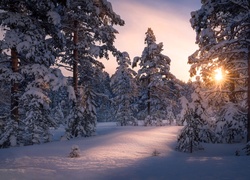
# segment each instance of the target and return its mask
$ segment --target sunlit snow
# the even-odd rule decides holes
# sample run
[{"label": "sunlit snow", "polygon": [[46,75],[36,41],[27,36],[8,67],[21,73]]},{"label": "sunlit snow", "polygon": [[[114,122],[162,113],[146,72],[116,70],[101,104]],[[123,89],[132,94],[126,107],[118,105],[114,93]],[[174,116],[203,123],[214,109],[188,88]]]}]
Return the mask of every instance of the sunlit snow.
[{"label": "sunlit snow", "polygon": [[[176,180],[181,179],[249,179],[250,175],[250,157],[246,156],[235,156],[235,151],[240,149],[245,144],[204,144],[205,150],[197,152],[193,154],[183,153],[175,151],[176,141],[177,135],[182,126],[169,126],[153,127],[135,126],[120,127],[113,123],[99,123],[97,129],[97,135],[89,138],[79,138],[68,141],[59,141],[62,131],[58,130],[54,132],[54,138],[55,142],[39,145],[4,149],[0,149],[0,179],[16,179],[20,180],[39,179],[84,179],[88,180],[137,179],[157,179],[161,180],[172,179]],[[80,157],[76,158],[72,158],[68,157],[72,147],[78,146],[80,150]]]}]

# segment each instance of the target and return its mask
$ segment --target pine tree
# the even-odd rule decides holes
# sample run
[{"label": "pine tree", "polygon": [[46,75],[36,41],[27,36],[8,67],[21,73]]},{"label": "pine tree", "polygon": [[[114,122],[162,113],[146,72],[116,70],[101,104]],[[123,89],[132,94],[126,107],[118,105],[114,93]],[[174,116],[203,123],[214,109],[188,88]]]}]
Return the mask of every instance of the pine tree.
[{"label": "pine tree", "polygon": [[[0,23],[4,28],[4,37],[0,44],[2,52],[1,59],[1,78],[5,78],[11,85],[11,103],[10,116],[7,117],[9,126],[7,124],[5,133],[0,136],[0,141],[6,144],[17,145],[22,134],[18,134],[19,129],[25,118],[18,107],[22,107],[20,103],[20,99],[22,99],[24,103],[26,96],[24,92],[28,93],[33,96],[33,97],[42,92],[43,87],[47,85],[52,86],[51,89],[55,88],[51,82],[56,82],[52,79],[57,75],[50,71],[50,66],[54,64],[58,49],[63,47],[63,35],[60,29],[60,2],[43,0],[39,1],[34,0],[32,1],[24,1],[26,0],[16,1],[4,0],[0,2],[1,13],[0,14]],[[39,74],[40,70],[38,67],[42,66],[49,74],[42,78],[40,77],[35,77],[35,74]],[[30,114],[24,110],[24,116]],[[44,101],[40,99],[36,99],[36,101]],[[40,98],[46,96],[44,93]],[[44,120],[43,119],[36,119],[37,121]],[[41,109],[46,106],[40,106]],[[10,50],[10,54],[6,53]]]},{"label": "pine tree", "polygon": [[[11,90],[11,85],[7,77],[8,77],[9,74],[5,71],[7,71],[9,66],[8,59],[2,53],[0,56],[1,64],[0,69],[0,91],[1,95],[0,100],[0,110],[1,108],[0,117],[0,148],[5,148],[11,146],[15,146],[16,144],[16,137],[17,135],[13,132],[17,129],[16,125],[17,125],[15,121],[14,120],[10,118],[11,100],[11,95],[10,88]],[[11,73],[10,71],[7,72]]]},{"label": "pine tree", "polygon": [[84,108],[78,105],[74,105],[71,109],[71,110],[68,116],[67,115],[67,119],[66,134],[65,135],[67,139],[70,139],[76,137],[85,137],[87,133],[84,128],[85,126],[85,122],[83,121],[84,113]]},{"label": "pine tree", "polygon": [[84,112],[84,116],[82,116],[86,119],[82,120],[85,122],[85,126],[84,128],[86,131],[86,136],[90,136],[95,134],[96,130],[97,117],[96,116],[96,109],[97,105],[95,101],[96,101],[96,94],[91,86],[85,86],[82,93],[82,106],[83,106],[85,110]]},{"label": "pine tree", "polygon": [[228,103],[224,105],[220,111],[219,117],[217,121],[216,120],[215,131],[217,138],[217,142],[222,143],[230,143],[241,142],[245,137],[245,132],[244,130],[246,126],[246,121],[245,110],[241,107],[240,106],[235,104],[236,103]]},{"label": "pine tree", "polygon": [[114,102],[116,109],[115,117],[121,126],[125,126],[129,124],[137,125],[135,124],[137,124],[133,114],[134,109],[133,108],[133,104],[132,104],[135,98],[137,90],[136,84],[134,80],[136,73],[130,68],[128,67],[132,64],[131,63],[129,56],[127,52],[123,52],[118,58],[117,61],[119,66],[118,67],[115,73],[112,77],[111,82],[111,87],[113,91],[115,97],[114,98]]},{"label": "pine tree", "polygon": [[82,88],[80,92],[79,91],[79,96],[82,98],[75,102],[80,103],[79,105],[74,105],[67,120],[68,126],[67,124],[66,131],[66,138],[68,139],[76,137],[88,137],[94,135],[97,121],[96,114],[96,109],[95,96],[96,96],[95,92],[93,92],[91,87],[85,86],[87,87]]},{"label": "pine tree", "polygon": [[21,140],[24,145],[38,144],[40,143],[49,142],[51,139],[51,135],[49,131],[49,127],[58,127],[57,122],[49,116],[50,114],[50,107],[49,105],[51,101],[48,93],[50,90],[55,91],[62,87],[66,85],[66,81],[63,76],[60,70],[56,69],[50,69],[42,65],[35,64],[31,66],[27,66],[21,70],[22,74],[28,77],[34,81],[28,82],[25,91],[21,97],[21,104],[25,113],[24,117],[21,121],[20,126],[22,136]]},{"label": "pine tree", "polygon": [[249,156],[250,156],[250,143],[249,141],[243,149],[244,151],[245,149],[245,154]]},{"label": "pine tree", "polygon": [[187,105],[186,111],[184,117],[184,119],[186,122],[187,123],[181,131],[179,137],[178,135],[177,144],[178,142],[176,149],[183,152],[187,152],[192,153],[195,151],[203,149],[200,143],[201,141],[199,135],[199,131],[198,127],[201,123],[200,119],[197,115],[195,111]]},{"label": "pine tree", "polygon": [[195,117],[199,119],[200,123],[198,129],[199,127],[199,137],[201,142],[214,142],[214,134],[212,131],[212,125],[213,121],[211,120],[210,109],[208,104],[206,100],[205,99],[204,92],[202,92],[202,83],[200,79],[200,77],[197,77],[195,82],[194,83],[193,81],[194,91],[191,95],[192,100],[191,105],[192,109],[194,110],[195,116]]},{"label": "pine tree", "polygon": [[[192,16],[191,23],[197,34],[196,42],[199,46],[199,50],[189,57],[189,64],[192,64],[191,75],[194,75],[199,69],[204,82],[211,82],[214,69],[221,68],[225,72],[226,76],[223,86],[223,92],[227,94],[230,103],[234,103],[241,106],[238,110],[248,107],[247,124],[247,141],[250,140],[250,84],[249,72],[250,67],[248,62],[249,58],[250,47],[248,42],[250,29],[248,25],[249,19],[248,12],[249,14],[249,2],[244,0],[237,1],[229,0],[223,1],[202,1],[202,5],[201,9],[191,13]],[[235,119],[240,117],[236,114],[241,114],[242,110],[234,114],[236,115]],[[241,119],[238,121],[244,121],[244,114],[240,115]],[[246,95],[248,97],[246,102],[245,99]]]},{"label": "pine tree", "polygon": [[53,91],[49,91],[48,94],[50,101],[51,99],[50,108],[50,118],[52,118],[56,123],[57,127],[59,127],[61,125],[65,126],[66,124],[66,120],[65,122],[66,117],[69,113],[69,109],[70,99],[68,98],[67,87],[65,87],[71,83],[67,81],[66,86],[60,87],[59,89]]},{"label": "pine tree", "polygon": [[[163,94],[161,90],[162,88],[169,80],[175,77],[169,72],[170,68],[170,61],[171,61],[169,57],[162,54],[163,48],[163,43],[156,44],[156,38],[151,28],[147,29],[145,41],[146,46],[143,51],[141,57],[135,57],[133,63],[133,67],[137,66],[138,62],[139,62],[140,69],[138,71],[137,77],[140,82],[141,94],[141,98],[140,99],[143,104],[141,107],[147,111],[147,116],[157,116],[157,114],[161,114],[161,109],[163,104],[160,100],[166,100],[159,95]],[[166,110],[164,109],[163,113]]]},{"label": "pine tree", "polygon": [[94,80],[96,80],[94,84],[94,89],[98,94],[96,101],[97,105],[97,121],[100,122],[107,122],[114,121],[114,112],[115,114],[114,106],[114,102],[113,104],[111,100],[114,98],[114,93],[112,92],[111,85],[111,79],[108,73],[107,72],[103,72],[99,77]]},{"label": "pine tree", "polygon": [[[91,0],[81,1],[83,0],[78,0],[68,4],[65,15],[63,18],[63,28],[66,38],[67,47],[62,54],[62,62],[68,64],[73,71],[73,85],[76,98],[75,102],[73,104],[74,107],[69,116],[70,122],[68,122],[67,132],[72,134],[67,137],[75,137],[81,135],[85,136],[91,134],[92,134],[92,129],[81,129],[86,127],[82,125],[90,122],[80,122],[82,121],[86,121],[89,115],[86,111],[93,111],[84,109],[91,106],[82,107],[82,98],[79,93],[80,85],[82,85],[84,89],[88,88],[93,88],[95,79],[99,76],[104,67],[96,58],[101,58],[103,57],[108,58],[108,53],[109,51],[116,55],[118,50],[113,45],[116,33],[118,33],[113,26],[116,25],[124,25],[124,21],[114,12],[110,3],[105,0],[99,0],[95,1]],[[96,118],[95,120],[90,124],[95,125]],[[88,91],[95,93],[92,89]],[[91,102],[95,101],[91,98]],[[93,115],[97,113],[89,113]],[[75,119],[76,122],[71,122]]]},{"label": "pine tree", "polygon": [[181,97],[185,97],[185,99],[189,100],[187,101],[191,101],[192,100],[191,95],[194,91],[194,88],[192,84],[192,81],[190,80],[187,82],[183,82],[179,80],[176,84],[177,84],[179,94],[178,92],[178,100],[176,102],[176,106],[174,106],[175,114],[174,112],[176,119],[176,124],[178,125],[182,125],[184,124],[181,113],[182,107]]},{"label": "pine tree", "polygon": [[176,125],[176,120],[175,116],[173,112],[173,107],[171,106],[170,105],[167,109],[167,118],[166,118],[169,122],[170,125]]},{"label": "pine tree", "polygon": [[207,110],[207,105],[204,100],[201,91],[201,82],[198,76],[196,82],[192,83],[194,84],[194,91],[191,96],[192,100],[190,103],[183,95],[181,98],[182,108],[182,112],[181,112],[183,120],[186,122],[186,125],[181,132],[178,138],[178,144],[176,149],[180,151],[193,153],[191,152],[198,150],[203,149],[200,143],[203,142],[212,142],[214,138],[214,134],[212,132],[210,128],[211,128],[209,122],[209,116]]}]

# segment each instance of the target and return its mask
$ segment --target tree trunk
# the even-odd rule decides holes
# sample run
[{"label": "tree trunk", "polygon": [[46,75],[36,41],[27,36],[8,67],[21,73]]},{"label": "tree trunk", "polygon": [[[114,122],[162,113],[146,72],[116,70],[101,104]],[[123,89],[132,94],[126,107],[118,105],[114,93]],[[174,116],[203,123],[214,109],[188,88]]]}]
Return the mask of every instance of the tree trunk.
[{"label": "tree trunk", "polygon": [[148,89],[147,94],[148,95],[148,99],[146,100],[148,100],[147,105],[148,116],[152,115],[151,114],[151,105],[150,101],[151,97],[151,91],[150,93],[151,90],[149,86],[150,82],[151,82],[150,77],[149,75],[148,82],[148,87],[147,85]]},{"label": "tree trunk", "polygon": [[74,30],[75,28],[74,33],[73,41],[75,48],[74,46],[73,55],[74,59],[73,66],[73,85],[76,97],[77,99],[78,97],[78,61],[79,63],[78,54],[78,46],[77,48],[78,40],[78,21],[74,21]]},{"label": "tree trunk", "polygon": [[[229,101],[233,103],[237,103],[236,99],[235,86],[235,82],[233,79],[229,84],[229,92],[230,90],[229,97]],[[230,77],[235,78],[234,76],[230,76]]]},{"label": "tree trunk", "polygon": [[[246,41],[247,49],[248,47],[247,62],[248,60],[247,68],[247,72],[248,76],[247,81],[247,142],[249,142],[250,140],[250,46],[248,41]],[[250,39],[250,35],[249,30],[250,32],[250,27],[248,24],[248,28],[247,31],[248,31],[247,35],[246,40],[249,40]]]},{"label": "tree trunk", "polygon": [[[17,122],[19,121],[18,110],[18,86],[19,84],[14,80],[12,80],[11,91],[11,118]],[[11,64],[13,73],[17,73],[18,71],[18,60],[17,53],[15,48],[11,48]]]},{"label": "tree trunk", "polygon": [[247,98],[248,111],[247,115],[247,142],[249,142],[250,140],[250,46],[248,46],[248,83]]}]

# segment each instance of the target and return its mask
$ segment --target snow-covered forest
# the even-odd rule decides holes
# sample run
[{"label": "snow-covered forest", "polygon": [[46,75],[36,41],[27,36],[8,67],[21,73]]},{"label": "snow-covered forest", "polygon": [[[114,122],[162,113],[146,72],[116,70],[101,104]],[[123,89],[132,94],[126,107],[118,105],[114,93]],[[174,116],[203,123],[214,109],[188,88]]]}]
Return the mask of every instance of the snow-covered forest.
[{"label": "snow-covered forest", "polygon": [[[36,145],[56,148],[51,141],[58,141],[58,145],[82,140],[89,143],[102,133],[98,134],[97,129],[98,124],[111,122],[116,125],[116,130],[124,131],[131,127],[131,133],[137,135],[133,130],[143,131],[150,127],[154,131],[174,130],[175,145],[168,146],[164,149],[164,144],[158,144],[163,153],[168,148],[179,153],[201,153],[212,147],[230,147],[233,156],[241,156],[250,155],[250,44],[250,3],[246,0],[201,0],[201,8],[190,13],[190,26],[196,34],[194,41],[198,46],[197,51],[190,55],[185,63],[190,65],[190,79],[187,83],[180,80],[171,72],[171,61],[175,60],[163,53],[164,43],[158,40],[153,27],[144,30],[145,36],[140,55],[131,58],[126,49],[118,49],[114,44],[118,32],[116,26],[126,26],[126,22],[119,16],[119,12],[114,12],[112,5],[108,0],[11,0],[0,0],[0,26],[4,35],[0,42],[0,153],[8,154],[8,150],[30,148]],[[118,64],[115,74],[107,74],[100,59],[108,59],[113,56]],[[74,145],[71,154],[72,158],[85,155]],[[68,77],[64,75],[64,71],[70,71],[73,75]],[[159,151],[155,149],[153,156],[158,156]],[[55,137],[55,133],[60,131],[60,137]],[[6,159],[1,163],[8,163]],[[150,136],[155,134],[148,132]]]}]

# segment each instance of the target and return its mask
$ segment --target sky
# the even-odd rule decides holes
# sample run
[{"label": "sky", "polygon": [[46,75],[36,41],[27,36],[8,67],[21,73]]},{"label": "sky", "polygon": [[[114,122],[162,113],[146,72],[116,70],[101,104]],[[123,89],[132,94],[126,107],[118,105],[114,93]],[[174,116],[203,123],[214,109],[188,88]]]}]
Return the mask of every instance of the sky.
[{"label": "sky", "polygon": [[[170,71],[179,79],[185,81],[189,81],[189,73],[190,65],[187,65],[188,57],[198,49],[198,47],[195,43],[195,32],[192,28],[189,21],[190,19],[190,12],[193,11],[198,10],[201,6],[200,0],[108,0],[111,2],[113,9],[125,22],[125,26],[118,26],[114,27],[120,32],[116,36],[115,46],[121,51],[127,51],[129,54],[132,61],[135,56],[141,56],[143,50],[145,46],[144,41],[145,37],[145,33],[149,27],[153,30],[156,37],[156,42],[158,43],[163,42],[163,54],[169,56],[171,62]],[[111,56],[109,60],[102,60],[105,66],[105,70],[111,75],[115,72],[117,65],[115,58]]]}]

